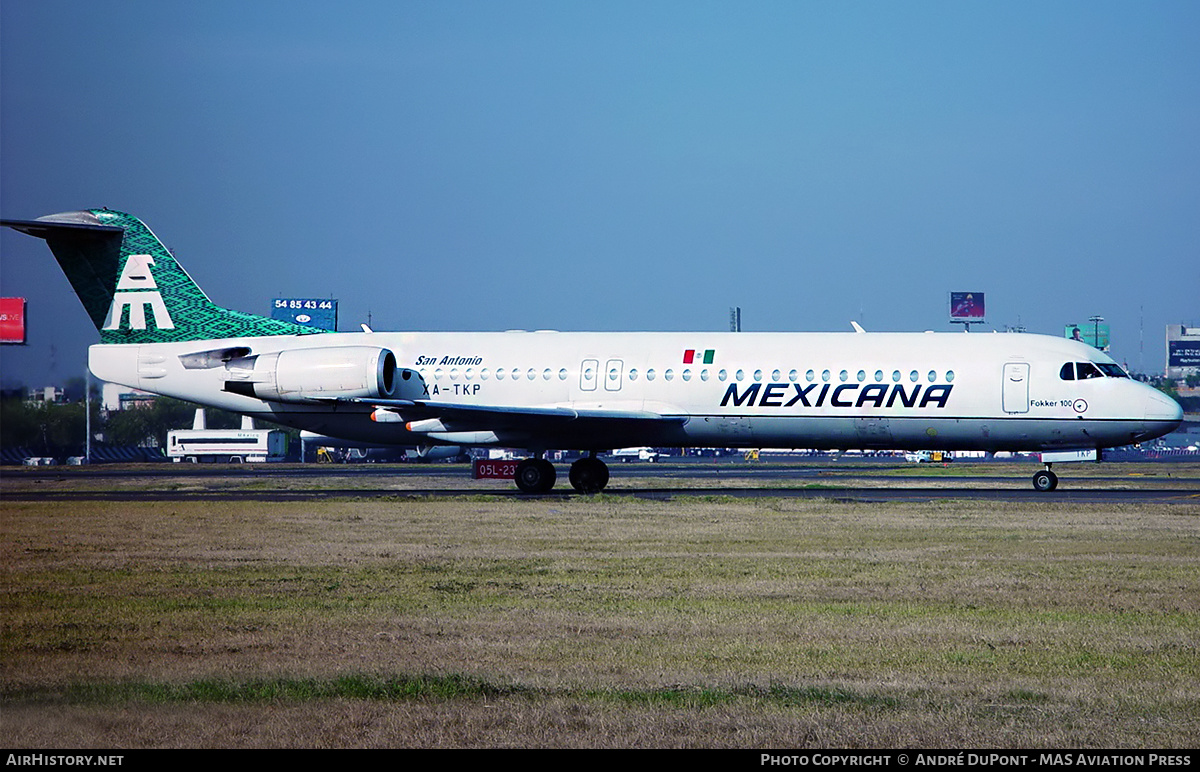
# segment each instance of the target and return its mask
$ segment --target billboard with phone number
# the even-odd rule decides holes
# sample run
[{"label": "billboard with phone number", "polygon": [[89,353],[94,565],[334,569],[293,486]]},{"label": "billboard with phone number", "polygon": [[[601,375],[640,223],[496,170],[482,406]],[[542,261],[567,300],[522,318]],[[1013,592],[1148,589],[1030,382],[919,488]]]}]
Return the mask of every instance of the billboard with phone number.
[{"label": "billboard with phone number", "polygon": [[331,331],[337,331],[337,300],[332,299],[298,298],[275,298],[272,304],[272,318]]}]

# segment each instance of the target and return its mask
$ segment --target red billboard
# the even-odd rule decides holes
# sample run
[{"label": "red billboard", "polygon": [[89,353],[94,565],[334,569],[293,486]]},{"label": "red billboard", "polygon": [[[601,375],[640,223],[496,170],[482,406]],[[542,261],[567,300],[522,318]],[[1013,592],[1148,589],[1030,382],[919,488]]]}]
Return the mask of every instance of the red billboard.
[{"label": "red billboard", "polygon": [[950,321],[981,321],[985,320],[984,301],[984,294],[980,292],[950,292]]},{"label": "red billboard", "polygon": [[0,343],[11,344],[24,344],[26,340],[26,298],[0,298]]}]

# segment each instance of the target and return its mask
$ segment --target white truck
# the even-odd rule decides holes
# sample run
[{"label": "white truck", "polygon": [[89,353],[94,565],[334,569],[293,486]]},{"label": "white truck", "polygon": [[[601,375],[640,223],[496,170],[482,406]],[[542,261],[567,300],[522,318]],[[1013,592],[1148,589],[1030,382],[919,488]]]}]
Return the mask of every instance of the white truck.
[{"label": "white truck", "polygon": [[652,448],[648,447],[633,447],[614,450],[612,454],[614,458],[623,462],[639,461],[656,462],[660,454]]},{"label": "white truck", "polygon": [[906,452],[905,457],[906,461],[914,463],[947,463],[953,461],[953,454],[943,451],[916,451],[914,452]]}]

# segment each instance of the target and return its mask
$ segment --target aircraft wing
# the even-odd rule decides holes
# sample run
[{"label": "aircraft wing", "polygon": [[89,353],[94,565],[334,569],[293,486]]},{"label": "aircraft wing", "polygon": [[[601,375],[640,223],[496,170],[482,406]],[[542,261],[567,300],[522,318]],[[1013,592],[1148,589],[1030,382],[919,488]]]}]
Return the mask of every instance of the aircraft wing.
[{"label": "aircraft wing", "polygon": [[396,410],[412,420],[428,418],[439,418],[457,423],[467,423],[490,428],[498,423],[513,425],[543,424],[547,422],[559,422],[587,419],[642,421],[653,423],[678,424],[686,421],[686,415],[665,415],[655,412],[639,410],[592,408],[494,406],[453,403],[428,400],[351,399],[347,401]]},{"label": "aircraft wing", "polygon": [[576,441],[593,437],[598,444],[630,433],[667,435],[688,421],[688,416],[614,407],[565,407],[551,406],[537,407],[464,404],[425,400],[354,399],[346,400],[392,411],[414,431],[425,431],[435,435],[451,433],[492,432],[501,439],[540,437],[551,443],[569,437]]}]

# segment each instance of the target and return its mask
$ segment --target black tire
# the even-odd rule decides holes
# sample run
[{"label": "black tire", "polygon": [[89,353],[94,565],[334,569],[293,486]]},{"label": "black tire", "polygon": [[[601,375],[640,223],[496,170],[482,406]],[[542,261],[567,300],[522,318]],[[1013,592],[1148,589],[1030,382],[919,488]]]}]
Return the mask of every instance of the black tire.
[{"label": "black tire", "polygon": [[609,480],[609,471],[605,463],[594,457],[586,457],[577,460],[572,464],[569,474],[569,480],[573,488],[580,493],[589,494],[598,493],[605,488]]},{"label": "black tire", "polygon": [[1048,492],[1056,489],[1058,482],[1057,476],[1052,472],[1048,470],[1041,470],[1033,475],[1033,485],[1035,489],[1041,492]]},{"label": "black tire", "polygon": [[550,491],[554,486],[556,479],[556,472],[552,464],[544,459],[525,459],[518,464],[514,478],[517,486],[522,492],[538,494]]}]

